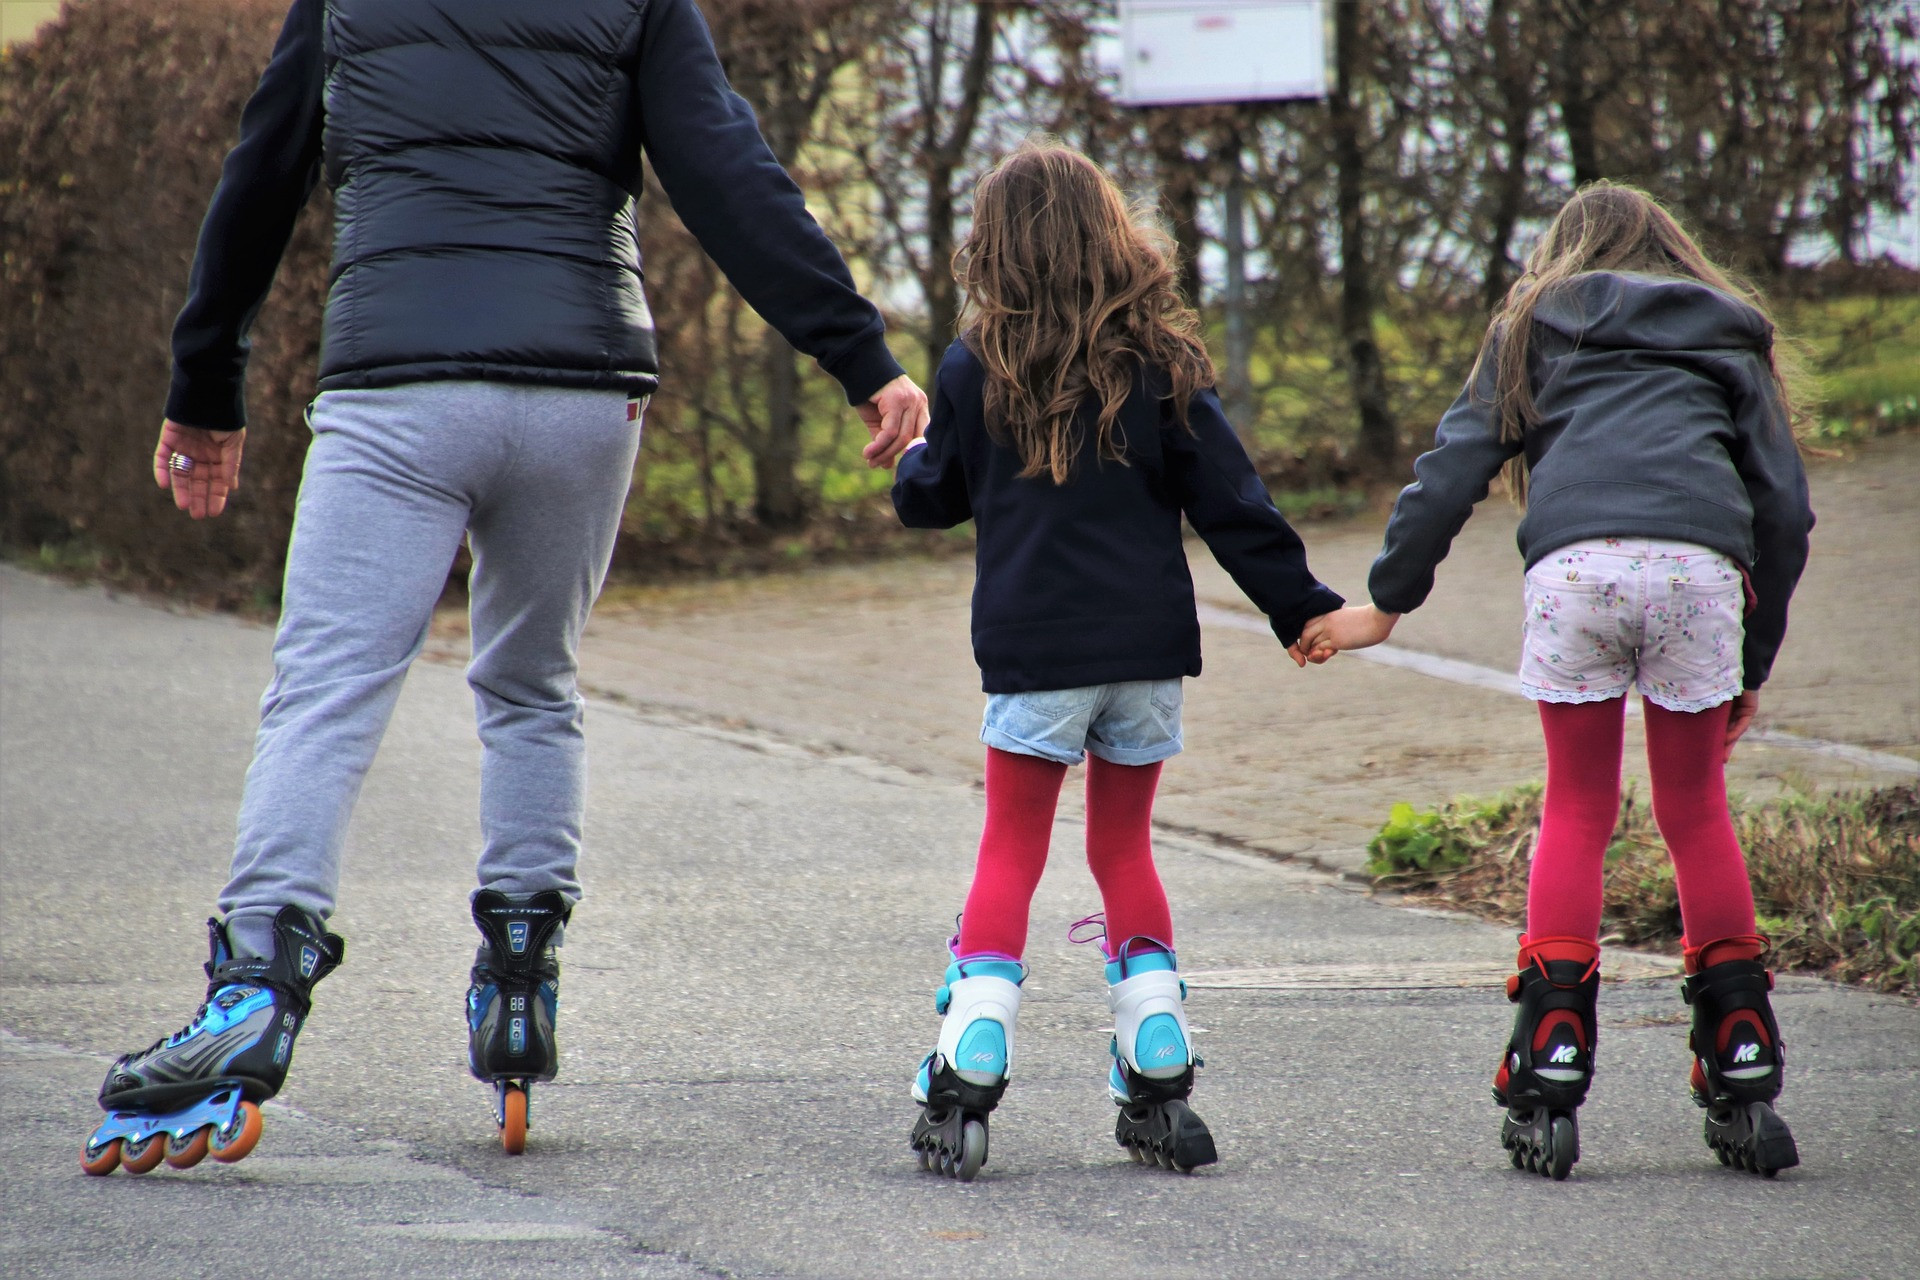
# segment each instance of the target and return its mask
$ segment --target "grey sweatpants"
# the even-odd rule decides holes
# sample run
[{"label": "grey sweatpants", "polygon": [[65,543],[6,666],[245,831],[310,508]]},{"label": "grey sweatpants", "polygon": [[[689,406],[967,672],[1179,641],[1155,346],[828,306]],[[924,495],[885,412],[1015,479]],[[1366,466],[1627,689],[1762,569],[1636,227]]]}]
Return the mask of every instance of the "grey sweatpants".
[{"label": "grey sweatpants", "polygon": [[607,570],[635,460],[641,425],[624,392],[473,382],[425,382],[378,390],[325,392],[317,400],[287,566],[273,681],[264,695],[254,757],[246,779],[230,881],[219,898],[239,950],[267,954],[272,914],[288,903],[327,917],[334,907],[351,811],[464,536],[470,540],[472,660],[468,669],[482,745],[480,885],[514,894],[556,889],[575,901],[585,788],[583,706],[575,685],[577,642]]}]

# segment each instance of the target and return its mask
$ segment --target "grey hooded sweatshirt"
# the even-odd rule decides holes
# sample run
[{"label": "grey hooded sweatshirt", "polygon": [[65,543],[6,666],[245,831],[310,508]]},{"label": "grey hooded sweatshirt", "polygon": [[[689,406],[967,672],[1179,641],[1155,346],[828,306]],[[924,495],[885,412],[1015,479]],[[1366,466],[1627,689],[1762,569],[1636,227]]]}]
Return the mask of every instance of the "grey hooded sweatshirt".
[{"label": "grey hooded sweatshirt", "polygon": [[1530,467],[1528,509],[1516,539],[1527,568],[1560,546],[1595,537],[1645,537],[1694,543],[1724,553],[1747,571],[1756,601],[1746,620],[1742,681],[1749,690],[1764,684],[1785,633],[1789,601],[1806,562],[1813,522],[1803,464],[1775,389],[1770,366],[1772,327],[1754,308],[1718,290],[1691,280],[1597,272],[1578,275],[1540,300],[1535,310],[1529,365],[1539,423],[1520,441],[1501,440],[1491,357],[1440,420],[1433,449],[1415,461],[1416,481],[1401,492],[1368,581],[1372,601],[1383,611],[1404,614],[1422,605],[1453,539],[1506,461],[1524,449]]}]

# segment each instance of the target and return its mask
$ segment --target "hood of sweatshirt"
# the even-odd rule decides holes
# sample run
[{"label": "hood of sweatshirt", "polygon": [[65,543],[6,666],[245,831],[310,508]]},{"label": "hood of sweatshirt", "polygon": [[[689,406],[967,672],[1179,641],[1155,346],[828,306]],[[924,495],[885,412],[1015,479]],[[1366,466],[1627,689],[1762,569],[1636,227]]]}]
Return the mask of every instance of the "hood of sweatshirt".
[{"label": "hood of sweatshirt", "polygon": [[1539,300],[1533,319],[1582,344],[1662,350],[1710,350],[1749,349],[1766,353],[1772,346],[1773,330],[1766,318],[1750,305],[1704,283],[1688,279],[1607,272],[1578,274]]}]

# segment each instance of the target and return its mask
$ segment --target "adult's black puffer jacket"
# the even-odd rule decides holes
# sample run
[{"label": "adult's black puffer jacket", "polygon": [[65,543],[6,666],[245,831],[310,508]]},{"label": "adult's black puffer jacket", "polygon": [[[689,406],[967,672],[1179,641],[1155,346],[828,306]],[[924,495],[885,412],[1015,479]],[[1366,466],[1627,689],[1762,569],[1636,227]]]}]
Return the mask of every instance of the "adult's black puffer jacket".
[{"label": "adult's black puffer jacket", "polygon": [[213,430],[242,427],[246,332],[264,297],[297,215],[323,171],[336,195],[336,237],[320,368],[321,390],[473,378],[651,391],[658,379],[653,326],[643,289],[634,204],[646,153],[681,218],[753,306],[802,351],[816,358],[858,404],[901,372],[884,345],[882,317],[857,293],[843,260],[807,212],[802,195],[763,142],[749,107],[729,88],[695,0],[294,0],[271,62],[248,106],[202,232],[187,303],[176,325],[169,418]]}]

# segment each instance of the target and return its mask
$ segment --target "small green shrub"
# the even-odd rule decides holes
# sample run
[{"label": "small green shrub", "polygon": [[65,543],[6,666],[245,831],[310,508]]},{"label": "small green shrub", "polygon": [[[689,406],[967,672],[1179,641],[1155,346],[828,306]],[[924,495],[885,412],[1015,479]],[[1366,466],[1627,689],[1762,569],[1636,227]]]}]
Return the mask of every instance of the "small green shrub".
[{"label": "small green shrub", "polygon": [[[1790,797],[1756,806],[1735,805],[1735,825],[1750,868],[1760,930],[1771,938],[1777,963],[1891,991],[1920,991],[1920,787],[1909,785],[1859,793]],[[1369,848],[1368,871],[1377,886],[1436,900],[1519,926],[1525,920],[1527,881],[1540,815],[1541,787],[1530,783],[1489,799],[1463,798],[1432,812],[1397,803]],[[1602,930],[1629,944],[1673,948],[1682,938],[1673,865],[1648,808],[1629,788],[1605,861]]]}]

